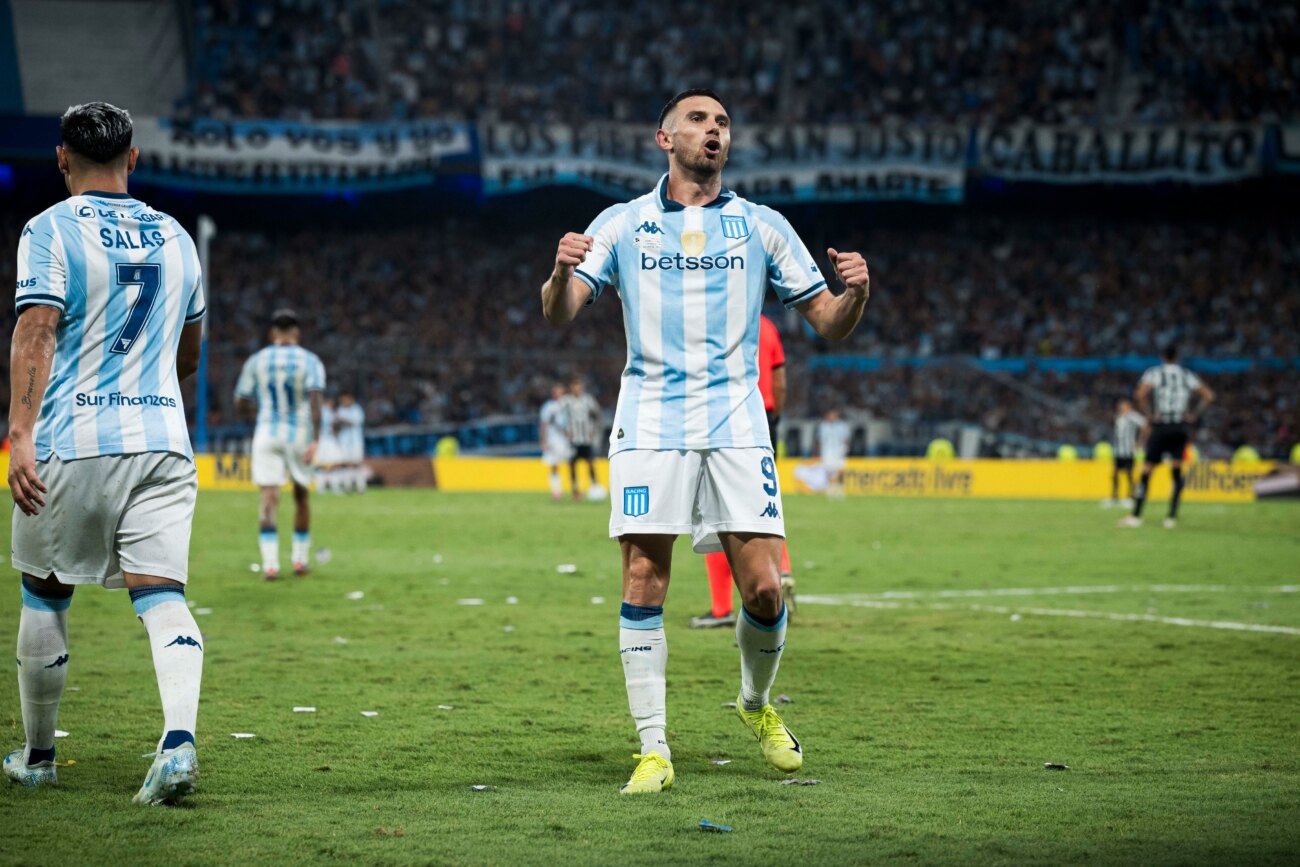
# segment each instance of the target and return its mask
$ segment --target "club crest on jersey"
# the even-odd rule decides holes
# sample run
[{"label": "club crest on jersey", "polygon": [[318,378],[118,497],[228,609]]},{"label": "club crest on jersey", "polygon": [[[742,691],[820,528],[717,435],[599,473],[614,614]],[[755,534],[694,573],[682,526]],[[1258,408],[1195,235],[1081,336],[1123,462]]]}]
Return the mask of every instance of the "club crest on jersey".
[{"label": "club crest on jersey", "polygon": [[683,251],[689,256],[698,256],[702,254],[705,248],[707,240],[706,232],[701,231],[685,231],[681,233],[680,238]]},{"label": "club crest on jersey", "polygon": [[727,216],[725,215],[720,217],[723,236],[729,239],[742,239],[748,236],[749,231],[744,217],[738,216]]},{"label": "club crest on jersey", "polygon": [[624,487],[624,512],[627,517],[641,517],[649,512],[649,490],[648,486]]}]

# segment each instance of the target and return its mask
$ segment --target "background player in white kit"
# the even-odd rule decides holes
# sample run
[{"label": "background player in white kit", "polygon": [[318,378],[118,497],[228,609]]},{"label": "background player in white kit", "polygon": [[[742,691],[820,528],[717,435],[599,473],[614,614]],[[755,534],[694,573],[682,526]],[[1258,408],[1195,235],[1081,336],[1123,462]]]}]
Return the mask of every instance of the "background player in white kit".
[{"label": "background player in white kit", "polygon": [[565,409],[565,390],[563,385],[556,383],[551,390],[551,397],[542,405],[539,415],[539,437],[542,448],[542,462],[549,470],[549,480],[552,498],[558,501],[562,496],[562,484],[559,473],[559,467],[569,461],[572,456],[572,446],[567,436],[568,418]]},{"label": "background player in white kit", "polygon": [[325,385],[325,369],[318,356],[299,345],[300,331],[298,316],[289,309],[275,310],[271,322],[271,343],[246,360],[236,387],[237,402],[244,414],[251,414],[256,405],[256,425],[252,445],[252,481],[261,488],[259,543],[264,577],[269,581],[279,578],[280,568],[277,518],[281,486],[292,480],[295,512],[291,557],[295,574],[304,576],[309,571],[310,533],[310,489],[313,461],[321,425],[321,400]]},{"label": "background player in white kit", "polygon": [[344,489],[357,493],[364,493],[367,487],[367,471],[364,465],[365,441],[364,431],[365,417],[364,409],[356,400],[354,395],[346,391],[341,393],[334,414],[336,439],[338,444]]},{"label": "background player in white kit", "polygon": [[828,487],[828,495],[835,497],[842,497],[844,492],[844,467],[848,456],[851,436],[850,426],[841,417],[838,409],[832,407],[826,413],[823,419],[818,425],[817,434],[818,448],[822,466],[827,475]]},{"label": "background player in white kit", "polygon": [[336,401],[332,396],[324,395],[321,400],[320,421],[320,429],[313,461],[317,490],[323,492],[342,493],[342,479],[340,471],[341,456],[335,430],[335,415]]},{"label": "background player in white kit", "polygon": [[1135,410],[1131,401],[1126,398],[1122,398],[1117,402],[1114,423],[1114,435],[1115,439],[1111,497],[1104,505],[1132,505],[1119,497],[1119,482],[1121,474],[1127,479],[1127,489],[1129,498],[1133,497],[1135,490],[1133,471],[1136,450],[1142,443],[1147,427],[1147,418]]},{"label": "background player in white kit", "polygon": [[605,210],[583,234],[567,233],[559,243],[553,273],[541,289],[544,314],[552,324],[566,324],[608,287],[615,287],[622,301],[628,352],[610,443],[611,536],[621,540],[624,600],[620,612],[620,648],[630,709],[641,739],[640,761],[622,793],[658,792],[671,786],[674,776],[666,734],[664,603],[670,578],[672,547],[678,533],[690,533],[696,552],[726,551],[744,605],[736,626],[741,658],[741,688],[736,711],[759,741],[767,762],[786,773],[803,766],[802,748],[767,700],[785,644],[786,614],[778,575],[784,529],[781,498],[758,376],[759,312],[769,286],[787,307],[797,309],[823,338],[842,339],[850,334],[862,316],[870,287],[866,263],[859,254],[826,251],[847,291],[834,297],[812,258],[787,221],[772,210],[745,201],[722,186],[721,174],[730,147],[731,121],[719,98],[709,90],[689,90],[675,96],[661,112],[656,141],[669,160],[669,172],[644,196]]},{"label": "background player in white kit", "polygon": [[75,584],[126,587],[149,638],[164,711],[164,732],[145,782],[133,800],[142,804],[174,803],[193,790],[198,774],[194,737],[205,643],[184,599],[197,482],[179,382],[196,371],[201,344],[204,296],[197,252],[188,234],[175,220],[127,194],[127,179],[137,161],[129,113],[103,102],[70,107],[62,118],[58,163],[71,196],[30,221],[21,232],[18,254],[16,306],[19,317],[12,341],[9,484],[14,500],[12,562],[24,574],[16,659],[26,746],[4,757],[5,774],[26,787],[56,783],[54,727],[69,665],[67,615]]},{"label": "background player in white kit", "polygon": [[[1136,528],[1141,526],[1141,515],[1146,498],[1152,473],[1166,457],[1170,460],[1173,484],[1169,512],[1163,523],[1166,529],[1174,529],[1184,482],[1182,464],[1191,433],[1191,427],[1216,396],[1195,374],[1177,364],[1177,348],[1171,344],[1161,352],[1162,363],[1145,371],[1135,393],[1135,401],[1139,409],[1151,422],[1141,477],[1134,494],[1134,512],[1120,521],[1120,527]],[[1200,400],[1193,410],[1191,402],[1194,395]]]},{"label": "background player in white kit", "polygon": [[585,391],[585,383],[579,376],[571,380],[568,394],[563,398],[568,427],[568,436],[572,450],[569,463],[572,493],[575,500],[581,499],[577,467],[579,460],[586,462],[590,487],[597,487],[599,483],[594,462],[597,440],[601,426],[600,408],[594,397]]}]

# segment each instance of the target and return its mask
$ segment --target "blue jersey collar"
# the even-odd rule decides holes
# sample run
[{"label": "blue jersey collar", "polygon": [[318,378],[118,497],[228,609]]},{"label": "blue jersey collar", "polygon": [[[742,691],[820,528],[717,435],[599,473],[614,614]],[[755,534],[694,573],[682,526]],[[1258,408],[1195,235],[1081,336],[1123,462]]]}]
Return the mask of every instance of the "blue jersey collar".
[{"label": "blue jersey collar", "polygon": [[[681,211],[685,210],[685,206],[668,198],[667,191],[668,176],[666,172],[662,177],[657,188],[659,203],[662,210],[666,212]],[[723,185],[718,197],[702,207],[710,208],[725,205],[733,199],[735,194]]]},{"label": "blue jersey collar", "polygon": [[124,200],[131,199],[131,195],[127,193],[108,192],[89,190],[79,195],[90,197],[108,199],[120,199]]}]

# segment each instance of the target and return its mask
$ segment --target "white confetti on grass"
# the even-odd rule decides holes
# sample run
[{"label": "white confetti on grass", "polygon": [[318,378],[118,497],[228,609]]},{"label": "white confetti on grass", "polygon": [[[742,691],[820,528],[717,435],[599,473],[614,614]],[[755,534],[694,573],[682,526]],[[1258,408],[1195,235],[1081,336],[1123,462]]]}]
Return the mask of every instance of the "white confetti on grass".
[{"label": "white confetti on grass", "polygon": [[457,605],[468,606],[481,606],[485,604],[484,600],[480,598],[463,598],[457,600]]},{"label": "white confetti on grass", "polygon": [[361,711],[361,716],[369,718],[375,717],[379,715],[379,711]]},{"label": "white confetti on grass", "polygon": [[474,791],[490,791],[495,789],[497,787],[489,785],[477,784],[469,786],[470,789]]},{"label": "white confetti on grass", "polygon": [[729,759],[715,759],[710,761],[711,764],[716,765],[727,765],[733,761]]},{"label": "white confetti on grass", "polygon": [[237,732],[235,733],[231,733],[231,737],[237,739],[251,739],[256,737],[256,734],[250,733]]},{"label": "white confetti on grass", "polygon": [[578,570],[577,564],[566,563],[568,564],[558,564],[556,567],[556,572],[562,574],[575,574]]},{"label": "white confetti on grass", "polygon": [[313,706],[294,706],[292,710],[295,713],[315,713],[317,709]]},{"label": "white confetti on grass", "polygon": [[344,595],[346,599],[354,601],[362,599],[365,596],[364,591],[353,591]]},{"label": "white confetti on grass", "polygon": [[69,737],[69,732],[61,730],[56,729],[55,734],[55,738],[64,738]]},{"label": "white confetti on grass", "polygon": [[333,638],[333,643],[339,645],[345,645],[349,643],[348,639],[342,636],[337,636]]},{"label": "white confetti on grass", "polygon": [[595,604],[597,605],[602,604],[606,601],[604,597],[595,596],[590,599],[591,604]]},{"label": "white confetti on grass", "polygon": [[437,709],[447,711],[454,710],[455,706],[439,704],[440,705],[436,705]]},{"label": "white confetti on grass", "polygon": [[213,614],[213,609],[209,607],[203,607],[194,609],[194,614],[200,616]]},{"label": "white confetti on grass", "polygon": [[518,604],[519,600],[517,596],[509,596],[505,599],[506,604],[513,605]]}]

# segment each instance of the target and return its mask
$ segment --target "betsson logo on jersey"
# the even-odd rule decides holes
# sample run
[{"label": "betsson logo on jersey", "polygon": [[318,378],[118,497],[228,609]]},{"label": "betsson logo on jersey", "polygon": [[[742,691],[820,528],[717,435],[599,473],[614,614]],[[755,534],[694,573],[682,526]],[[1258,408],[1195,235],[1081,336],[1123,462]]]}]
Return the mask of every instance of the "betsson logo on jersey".
[{"label": "betsson logo on jersey", "polygon": [[680,253],[670,256],[651,257],[642,252],[641,257],[641,270],[649,271],[658,270],[683,270],[687,271],[745,269],[745,258],[739,255],[729,256],[684,256]]}]

